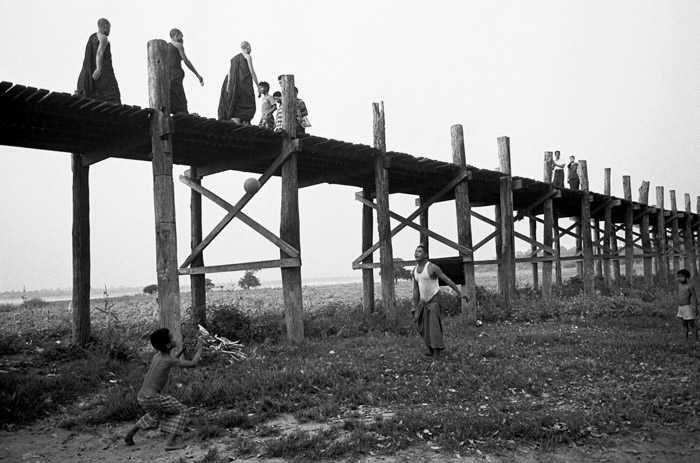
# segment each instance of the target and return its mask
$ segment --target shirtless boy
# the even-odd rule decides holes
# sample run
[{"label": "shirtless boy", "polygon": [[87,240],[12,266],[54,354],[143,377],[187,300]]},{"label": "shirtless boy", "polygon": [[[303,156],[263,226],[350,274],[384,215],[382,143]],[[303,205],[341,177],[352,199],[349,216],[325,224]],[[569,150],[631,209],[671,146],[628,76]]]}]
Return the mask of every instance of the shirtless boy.
[{"label": "shirtless boy", "polygon": [[[677,302],[679,307],[678,308],[677,317],[681,319],[685,330],[685,337],[687,342],[689,335],[689,330],[693,330],[696,343],[698,340],[698,328],[695,322],[698,312],[698,301],[695,289],[689,282],[690,273],[687,269],[682,269],[677,272],[678,286]],[[694,306],[691,306],[691,302],[694,298]]]},{"label": "shirtless boy", "polygon": [[196,355],[190,361],[179,358],[182,353],[181,349],[175,356],[171,356],[171,350],[178,345],[170,332],[166,327],[153,332],[150,337],[153,347],[159,351],[153,358],[141,388],[137,396],[137,401],[146,412],[125,436],[124,439],[127,445],[134,445],[133,437],[139,429],[145,429],[156,428],[160,423],[160,429],[168,435],[165,450],[172,450],[181,449],[186,447],[181,438],[184,433],[188,417],[188,408],[173,397],[160,393],[168,381],[169,374],[172,367],[193,367],[197,365],[201,357],[202,351],[202,340],[198,338]]}]

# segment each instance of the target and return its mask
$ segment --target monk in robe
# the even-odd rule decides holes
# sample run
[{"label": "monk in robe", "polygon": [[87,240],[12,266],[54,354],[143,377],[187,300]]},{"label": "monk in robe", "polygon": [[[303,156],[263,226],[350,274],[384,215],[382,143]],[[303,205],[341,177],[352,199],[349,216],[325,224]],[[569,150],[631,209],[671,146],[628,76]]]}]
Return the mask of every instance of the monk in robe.
[{"label": "monk in robe", "polygon": [[175,28],[170,31],[171,42],[168,45],[168,61],[170,80],[170,109],[172,114],[189,114],[187,104],[183,83],[185,75],[184,71],[181,65],[182,62],[195,74],[202,86],[204,85],[203,78],[196,70],[186,55],[184,48],[184,40],[182,32],[179,29]]},{"label": "monk in robe", "polygon": [[121,104],[120,92],[112,64],[111,48],[108,38],[111,28],[110,22],[102,17],[98,22],[98,31],[90,36],[86,45],[82,69],[78,79],[76,95],[105,101],[111,103]]},{"label": "monk in robe", "polygon": [[236,123],[248,125],[255,115],[256,105],[254,89],[259,87],[251,56],[251,45],[245,41],[241,43],[241,52],[232,58],[229,72],[223,82],[218,110],[218,120],[231,120]]}]

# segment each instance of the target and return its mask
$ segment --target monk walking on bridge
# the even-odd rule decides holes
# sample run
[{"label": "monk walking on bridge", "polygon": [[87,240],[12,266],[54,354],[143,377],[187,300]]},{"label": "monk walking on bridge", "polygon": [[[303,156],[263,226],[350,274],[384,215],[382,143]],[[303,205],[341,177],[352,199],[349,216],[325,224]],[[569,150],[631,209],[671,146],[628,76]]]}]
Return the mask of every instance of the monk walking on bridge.
[{"label": "monk walking on bridge", "polygon": [[222,86],[218,111],[218,120],[231,120],[236,123],[249,125],[255,114],[256,109],[255,90],[259,87],[258,80],[253,65],[251,54],[251,45],[245,41],[241,43],[241,52],[231,59],[230,69],[224,81]]},{"label": "monk walking on bridge", "polygon": [[77,84],[77,95],[105,101],[111,103],[121,104],[120,92],[112,64],[111,46],[108,39],[111,29],[111,23],[106,19],[101,17],[98,21],[98,31],[90,36],[86,45],[82,69]]},{"label": "monk walking on bridge", "polygon": [[189,114],[187,104],[183,83],[185,75],[181,65],[182,61],[195,74],[202,86],[204,85],[203,77],[197,71],[186,55],[184,47],[184,40],[182,32],[179,29],[175,28],[170,31],[171,42],[168,45],[168,63],[170,75],[170,106],[172,114]]}]

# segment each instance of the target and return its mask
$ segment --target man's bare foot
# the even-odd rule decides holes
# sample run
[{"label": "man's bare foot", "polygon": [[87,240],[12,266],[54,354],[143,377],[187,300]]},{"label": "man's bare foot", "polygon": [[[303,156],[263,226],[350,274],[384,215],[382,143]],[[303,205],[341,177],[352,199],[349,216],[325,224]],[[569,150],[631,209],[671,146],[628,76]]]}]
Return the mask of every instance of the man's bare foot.
[{"label": "man's bare foot", "polygon": [[166,443],[165,450],[167,451],[183,449],[187,447],[187,446],[184,442],[180,441],[175,441],[177,442],[170,443],[170,442]]},{"label": "man's bare foot", "polygon": [[128,434],[124,436],[124,442],[129,446],[133,446],[135,443],[133,439],[133,436],[129,434]]}]

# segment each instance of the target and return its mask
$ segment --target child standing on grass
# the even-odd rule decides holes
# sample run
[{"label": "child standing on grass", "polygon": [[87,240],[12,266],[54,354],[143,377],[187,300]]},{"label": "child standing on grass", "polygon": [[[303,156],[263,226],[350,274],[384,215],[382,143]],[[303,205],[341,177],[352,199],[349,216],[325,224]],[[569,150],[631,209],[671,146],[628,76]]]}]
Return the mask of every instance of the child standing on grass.
[{"label": "child standing on grass", "polygon": [[[698,302],[695,288],[689,283],[690,273],[687,269],[682,269],[677,272],[678,286],[678,293],[677,297],[679,306],[678,308],[677,317],[681,319],[685,330],[685,337],[687,342],[689,335],[689,331],[692,329],[694,333],[695,341],[698,342],[698,328],[695,322],[698,312]],[[691,299],[694,299],[694,306],[691,306]]]},{"label": "child standing on grass", "polygon": [[175,450],[187,447],[181,440],[188,418],[188,408],[173,397],[160,393],[167,383],[170,371],[173,366],[182,367],[193,367],[197,365],[201,357],[202,349],[202,340],[198,338],[196,354],[191,361],[179,359],[182,354],[182,348],[175,356],[171,356],[171,350],[178,345],[170,332],[166,327],[153,332],[150,337],[153,347],[159,351],[153,358],[141,388],[137,396],[137,400],[146,413],[123,438],[127,445],[134,445],[133,437],[139,429],[148,429],[157,427],[160,422],[160,429],[168,435],[165,450]]}]

